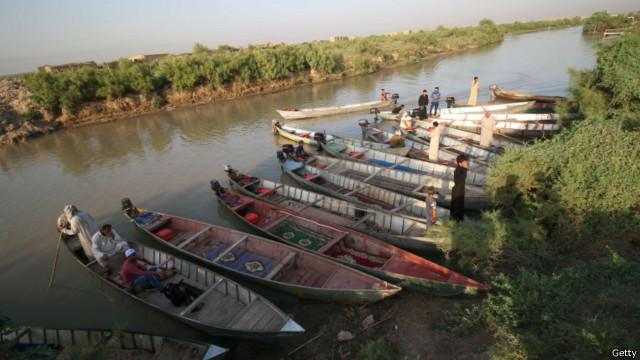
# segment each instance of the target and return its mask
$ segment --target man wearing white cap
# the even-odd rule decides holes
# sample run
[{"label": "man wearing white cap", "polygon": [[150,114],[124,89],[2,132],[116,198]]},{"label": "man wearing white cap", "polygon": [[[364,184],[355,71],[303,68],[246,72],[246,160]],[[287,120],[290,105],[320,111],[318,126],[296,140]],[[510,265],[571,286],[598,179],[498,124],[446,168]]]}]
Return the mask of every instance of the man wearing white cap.
[{"label": "man wearing white cap", "polygon": [[166,270],[156,269],[148,269],[147,265],[153,265],[143,258],[138,258],[136,252],[133,248],[130,248],[125,251],[125,261],[123,262],[120,274],[121,278],[134,289],[156,289],[161,290],[163,287],[161,281],[169,277],[174,274],[174,270],[170,269]]},{"label": "man wearing white cap", "polygon": [[66,205],[63,210],[63,213],[58,220],[58,230],[63,233],[70,236],[77,235],[86,256],[91,259],[93,258],[92,243],[91,238],[98,230],[98,226],[94,218],[86,212],[80,211],[73,205]]}]

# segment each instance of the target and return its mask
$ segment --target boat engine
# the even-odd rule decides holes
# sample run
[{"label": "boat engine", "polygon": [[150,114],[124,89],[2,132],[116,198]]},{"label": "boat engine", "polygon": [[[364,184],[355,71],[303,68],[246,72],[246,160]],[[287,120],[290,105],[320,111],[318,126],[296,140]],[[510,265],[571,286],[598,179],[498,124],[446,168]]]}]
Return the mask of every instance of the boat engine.
[{"label": "boat engine", "polygon": [[286,157],[282,151],[277,151],[276,156],[277,154],[277,159],[282,163],[284,163],[286,161]]},{"label": "boat engine", "polygon": [[446,102],[447,108],[450,108],[455,107],[455,97],[451,96],[447,96],[446,98]]},{"label": "boat engine", "polygon": [[391,99],[395,105],[396,104],[397,104],[399,98],[399,94],[398,93],[394,93],[395,94],[392,94]]}]

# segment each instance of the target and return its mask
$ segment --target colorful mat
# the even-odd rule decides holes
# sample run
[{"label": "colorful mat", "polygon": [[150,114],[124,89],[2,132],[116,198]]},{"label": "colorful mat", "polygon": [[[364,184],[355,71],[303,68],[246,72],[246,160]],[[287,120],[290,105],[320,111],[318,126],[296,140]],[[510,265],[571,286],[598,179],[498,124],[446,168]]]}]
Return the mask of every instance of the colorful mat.
[{"label": "colorful mat", "polygon": [[303,228],[296,224],[285,221],[272,229],[271,232],[277,236],[283,239],[288,243],[295,245],[300,246],[312,251],[316,251],[323,247],[326,243],[330,240],[314,233],[308,229]]},{"label": "colorful mat", "polygon": [[[249,252],[244,249],[237,248],[227,253],[218,261],[219,264],[232,269],[260,277],[264,277],[270,273],[273,268],[273,264],[271,259]],[[210,260],[216,259],[224,250],[227,246],[223,245],[217,245],[206,252],[205,257]]]}]

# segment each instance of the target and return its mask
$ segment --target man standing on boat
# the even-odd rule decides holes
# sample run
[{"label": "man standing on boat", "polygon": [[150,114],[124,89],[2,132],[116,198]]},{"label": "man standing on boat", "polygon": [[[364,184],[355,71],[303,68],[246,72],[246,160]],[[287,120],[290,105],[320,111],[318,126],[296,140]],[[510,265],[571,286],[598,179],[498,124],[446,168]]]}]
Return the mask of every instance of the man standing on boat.
[{"label": "man standing on boat", "polygon": [[439,102],[441,98],[441,93],[440,95],[439,87],[435,87],[434,90],[431,95],[431,105],[429,111],[429,116],[436,116],[438,112],[439,106]]},{"label": "man standing on boat", "polygon": [[433,127],[429,129],[429,152],[428,156],[430,161],[437,162],[439,159],[439,151],[440,139],[442,135],[446,132],[445,128],[446,126],[444,123],[440,124],[436,121],[433,122]]},{"label": "man standing on boat", "polygon": [[427,108],[429,104],[429,98],[428,93],[426,89],[424,89],[419,97],[418,103],[419,109],[419,116],[422,120],[423,119],[427,117]]},{"label": "man standing on boat", "polygon": [[105,224],[101,226],[100,230],[93,235],[92,240],[92,247],[93,253],[98,263],[109,272],[114,270],[111,263],[117,261],[116,256],[129,249],[129,245],[122,238],[113,228],[111,224]]},{"label": "man standing on boat", "polygon": [[457,156],[456,160],[457,164],[454,174],[454,185],[452,189],[451,199],[450,214],[451,219],[460,222],[464,220],[465,204],[465,191],[466,179],[469,165],[469,161],[467,156],[463,154]]},{"label": "man standing on boat", "polygon": [[92,237],[98,230],[98,226],[94,218],[86,212],[80,211],[73,205],[66,205],[63,210],[63,214],[58,218],[58,230],[62,233],[71,236],[77,235],[86,256],[90,259],[94,259],[92,248]]},{"label": "man standing on boat", "polygon": [[479,82],[479,78],[476,76],[474,76],[471,86],[470,91],[470,93],[467,105],[470,106],[475,106],[477,105],[477,101],[479,90],[479,86],[480,86]]},{"label": "man standing on boat", "polygon": [[491,113],[487,110],[481,120],[481,128],[480,145],[487,148],[492,145],[493,137],[496,125],[496,122]]}]

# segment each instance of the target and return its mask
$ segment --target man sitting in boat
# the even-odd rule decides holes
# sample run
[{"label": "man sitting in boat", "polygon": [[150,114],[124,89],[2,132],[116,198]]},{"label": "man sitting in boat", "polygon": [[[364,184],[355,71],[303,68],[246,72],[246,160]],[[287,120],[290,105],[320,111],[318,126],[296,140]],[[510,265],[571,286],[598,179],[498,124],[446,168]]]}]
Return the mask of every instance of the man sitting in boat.
[{"label": "man sitting in boat", "polygon": [[122,238],[113,228],[111,224],[103,224],[98,232],[95,233],[92,238],[92,251],[99,265],[106,269],[107,273],[113,270],[113,265],[119,261],[118,256],[128,249],[129,249],[129,245]]},{"label": "man sitting in boat", "polygon": [[396,130],[389,140],[389,146],[392,148],[397,148],[404,147],[405,144],[404,139],[400,130],[396,128]]},{"label": "man sitting in boat", "polygon": [[125,256],[126,258],[122,265],[120,275],[123,280],[135,290],[152,289],[162,290],[163,286],[161,281],[168,278],[174,274],[175,270],[171,269],[165,270],[154,268],[150,262],[143,258],[138,258],[135,250],[131,248],[125,251]]},{"label": "man sitting in boat", "polygon": [[303,160],[308,158],[310,156],[305,152],[304,145],[304,144],[302,140],[300,140],[297,145],[294,152],[295,157],[299,160]]},{"label": "man sitting in boat", "polygon": [[92,243],[91,238],[98,230],[98,226],[95,220],[92,216],[85,212],[78,210],[76,206],[72,205],[66,205],[63,210],[63,214],[58,219],[58,230],[63,234],[71,236],[77,235],[85,254],[89,259],[93,259]]}]

